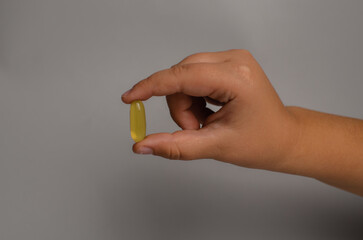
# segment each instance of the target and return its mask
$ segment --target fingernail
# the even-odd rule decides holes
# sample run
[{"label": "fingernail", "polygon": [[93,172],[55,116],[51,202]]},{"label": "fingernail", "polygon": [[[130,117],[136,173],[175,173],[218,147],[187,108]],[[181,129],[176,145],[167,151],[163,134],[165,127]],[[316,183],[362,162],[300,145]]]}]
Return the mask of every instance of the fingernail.
[{"label": "fingernail", "polygon": [[131,91],[131,89],[127,91],[123,94],[122,93],[122,97],[126,97]]},{"label": "fingernail", "polygon": [[137,151],[136,153],[141,154],[152,154],[153,152],[153,150],[151,148],[147,147],[140,147]]}]

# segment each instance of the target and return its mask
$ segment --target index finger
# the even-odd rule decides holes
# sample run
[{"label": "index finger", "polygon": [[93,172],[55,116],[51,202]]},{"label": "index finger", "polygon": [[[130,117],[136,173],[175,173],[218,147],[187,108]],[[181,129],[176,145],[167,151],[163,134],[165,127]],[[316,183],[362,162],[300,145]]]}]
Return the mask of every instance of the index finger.
[{"label": "index finger", "polygon": [[[183,93],[192,96],[208,96],[217,100],[221,100],[223,102],[235,97],[235,84],[229,81],[226,81],[227,71],[222,67],[223,63],[192,63],[194,64],[176,65],[171,68],[160,71],[153,74],[147,78],[139,82],[131,89],[122,96],[122,100],[126,103],[130,103],[135,100],[146,100],[153,96],[164,96],[176,93]],[[227,92],[227,95],[223,94]]]}]

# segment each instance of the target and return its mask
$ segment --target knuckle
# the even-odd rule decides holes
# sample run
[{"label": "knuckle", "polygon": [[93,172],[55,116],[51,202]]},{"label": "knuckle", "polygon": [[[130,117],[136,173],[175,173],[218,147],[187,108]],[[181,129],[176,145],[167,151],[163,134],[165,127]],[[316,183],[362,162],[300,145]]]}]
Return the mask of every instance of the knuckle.
[{"label": "knuckle", "polygon": [[237,80],[232,82],[236,85],[234,86],[236,89],[240,89],[242,87],[247,87],[245,86],[252,87],[254,84],[254,79],[252,70],[248,64],[239,63],[235,63],[232,67],[233,67],[233,71],[235,74],[235,80]]},{"label": "knuckle", "polygon": [[240,75],[245,79],[250,79],[251,75],[251,70],[249,66],[242,64],[238,66],[237,70]]},{"label": "knuckle", "polygon": [[171,67],[171,71],[174,76],[178,78],[181,74],[183,72],[187,70],[189,68],[185,65],[173,65],[175,66]]},{"label": "knuckle", "polygon": [[[169,159],[178,160],[183,159],[182,152],[177,142],[173,140],[169,146],[167,154],[167,156]],[[173,133],[172,132],[172,136],[177,138],[181,133],[182,135],[182,131],[177,131]]]},{"label": "knuckle", "polygon": [[183,61],[183,63],[187,63],[198,62],[203,60],[209,57],[209,53],[205,52],[200,52],[202,53],[197,53],[187,56]]},{"label": "knuckle", "polygon": [[156,73],[154,73],[143,80],[137,83],[134,87],[137,88],[146,90],[147,89],[151,89],[151,86],[153,86],[155,81],[156,80],[158,76],[158,72]]},{"label": "knuckle", "polygon": [[241,54],[243,54],[248,57],[251,57],[252,55],[252,53],[248,50],[244,49],[240,50],[242,51]]},{"label": "knuckle", "polygon": [[144,85],[146,85],[154,81],[156,80],[154,79],[157,79],[160,73],[160,71],[158,72],[156,72],[147,77],[146,79],[140,82],[139,83],[139,84]]},{"label": "knuckle", "polygon": [[182,62],[183,63],[187,63],[191,62],[195,60],[199,54],[197,53],[195,54],[193,54],[186,57]]},{"label": "knuckle", "polygon": [[251,72],[252,72],[250,67],[247,65],[242,63],[238,63],[234,65],[234,69],[240,78],[244,79],[246,80],[251,79]]},{"label": "knuckle", "polygon": [[180,150],[176,144],[172,144],[170,148],[169,149],[168,154],[167,154],[169,159],[178,160],[182,159],[181,158],[181,154]]},{"label": "knuckle", "polygon": [[249,50],[243,49],[230,49],[229,51],[234,54],[240,55],[246,57],[252,56],[251,52]]},{"label": "knuckle", "polygon": [[178,79],[184,74],[188,72],[192,72],[194,74],[192,75],[198,76],[205,73],[205,72],[210,70],[210,67],[206,64],[202,64],[202,63],[200,64],[194,64],[176,65],[171,68],[171,70],[172,74]]},{"label": "knuckle", "polygon": [[150,76],[145,79],[141,81],[140,81],[133,86],[133,89],[141,89],[145,88],[145,87],[150,80],[149,81]]},{"label": "knuckle", "polygon": [[233,53],[237,53],[241,51],[241,49],[230,49],[226,51]]}]

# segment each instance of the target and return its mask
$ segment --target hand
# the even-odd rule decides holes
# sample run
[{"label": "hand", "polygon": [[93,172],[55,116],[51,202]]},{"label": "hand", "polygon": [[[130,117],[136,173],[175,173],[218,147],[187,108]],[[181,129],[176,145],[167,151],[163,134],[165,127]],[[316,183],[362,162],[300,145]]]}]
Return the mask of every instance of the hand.
[{"label": "hand", "polygon": [[[296,107],[285,107],[282,103],[260,66],[249,52],[244,50],[232,50],[224,52],[193,54],[171,68],[156,73],[138,83],[121,98],[126,103],[130,103],[134,100],[146,100],[152,96],[166,96],[172,118],[183,130],[172,133],[160,133],[148,135],[143,141],[134,144],[133,149],[136,153],[152,154],[172,159],[191,159],[210,158],[246,167],[270,170],[311,177],[337,187],[363,196],[363,120],[322,113]],[[206,102],[223,106],[215,113],[206,107]]]},{"label": "hand", "polygon": [[[247,50],[228,50],[230,51],[201,53],[189,56],[179,63],[168,69],[160,71],[141,81],[122,96],[123,103],[130,103],[135,100],[146,100],[153,96],[166,96],[172,118],[183,130],[172,133],[160,133],[148,135],[143,141],[134,144],[133,149],[136,153],[152,154],[171,159],[182,159],[186,160],[208,158],[214,159],[246,167],[274,170],[279,170],[293,148],[296,125],[294,117],[282,103],[262,69],[252,55]],[[219,111],[214,112],[206,107],[206,102],[222,106]]]}]

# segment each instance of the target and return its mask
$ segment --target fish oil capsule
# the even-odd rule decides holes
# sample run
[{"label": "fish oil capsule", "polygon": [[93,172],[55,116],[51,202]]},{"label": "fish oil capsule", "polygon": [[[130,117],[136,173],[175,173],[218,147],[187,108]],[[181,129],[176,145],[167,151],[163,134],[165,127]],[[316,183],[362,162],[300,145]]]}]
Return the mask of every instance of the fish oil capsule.
[{"label": "fish oil capsule", "polygon": [[136,142],[138,142],[144,139],[146,134],[146,123],[144,106],[142,102],[138,100],[131,102],[130,111],[130,130],[132,139]]}]

